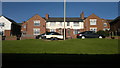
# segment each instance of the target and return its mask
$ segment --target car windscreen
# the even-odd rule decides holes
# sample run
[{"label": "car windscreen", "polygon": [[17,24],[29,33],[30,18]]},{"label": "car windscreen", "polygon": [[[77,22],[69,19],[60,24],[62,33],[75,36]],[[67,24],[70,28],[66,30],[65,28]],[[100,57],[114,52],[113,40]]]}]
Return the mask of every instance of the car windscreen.
[{"label": "car windscreen", "polygon": [[85,32],[81,32],[80,34],[85,34]]},{"label": "car windscreen", "polygon": [[47,32],[46,35],[61,35],[59,33],[53,32]]}]

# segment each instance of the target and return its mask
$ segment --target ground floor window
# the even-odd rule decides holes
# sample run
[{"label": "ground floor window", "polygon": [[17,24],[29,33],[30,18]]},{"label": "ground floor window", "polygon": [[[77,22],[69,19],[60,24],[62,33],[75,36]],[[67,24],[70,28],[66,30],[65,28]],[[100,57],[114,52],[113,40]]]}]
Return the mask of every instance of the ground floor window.
[{"label": "ground floor window", "polygon": [[50,29],[50,32],[56,32],[56,29]]},{"label": "ground floor window", "polygon": [[35,35],[39,35],[40,33],[40,28],[34,28],[33,31],[34,36]]},{"label": "ground floor window", "polygon": [[68,35],[69,37],[70,35],[70,31],[71,33],[70,29],[67,29]]},{"label": "ground floor window", "polygon": [[102,30],[106,31],[107,30],[111,30],[109,28],[105,28]]},{"label": "ground floor window", "polygon": [[90,32],[91,31],[97,32],[97,28],[90,28]]},{"label": "ground floor window", "polygon": [[0,35],[4,36],[3,35],[3,31],[0,31]]},{"label": "ground floor window", "polygon": [[59,33],[62,34],[63,34],[63,29],[59,29]]},{"label": "ground floor window", "polygon": [[22,31],[22,35],[26,35],[26,31]]},{"label": "ground floor window", "polygon": [[78,29],[74,29],[73,33],[76,34],[78,34],[80,31]]}]

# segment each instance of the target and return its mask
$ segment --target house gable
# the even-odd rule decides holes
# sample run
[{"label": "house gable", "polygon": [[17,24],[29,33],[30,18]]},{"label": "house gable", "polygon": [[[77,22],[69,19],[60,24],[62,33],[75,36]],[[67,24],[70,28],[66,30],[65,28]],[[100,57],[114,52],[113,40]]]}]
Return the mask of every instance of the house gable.
[{"label": "house gable", "polygon": [[[35,15],[26,21],[24,22],[23,22],[21,31],[22,30],[24,32],[26,32],[26,35],[34,35],[33,29],[34,30],[35,29],[39,29],[40,30],[40,34],[47,32],[46,31],[46,23],[45,19],[40,16],[37,14]],[[34,22],[35,23],[34,21],[40,21],[40,25],[36,26],[35,26]],[[23,27],[26,26],[26,28]]]},{"label": "house gable", "polygon": [[45,21],[45,19],[40,16],[37,14],[35,15],[26,21],[29,22],[30,22],[34,20],[40,20]]},{"label": "house gable", "polygon": [[4,24],[4,28],[3,26],[2,30],[11,30],[11,26],[12,22],[7,19],[3,16],[0,17],[0,22],[3,22]]},{"label": "house gable", "polygon": [[88,19],[102,19],[96,15],[94,13],[92,14],[85,19],[85,20]]},{"label": "house gable", "polygon": [[[94,14],[92,14],[86,18],[84,23],[85,25],[84,24],[85,30],[86,31],[90,31],[90,28],[96,28],[97,31],[102,30],[106,29],[104,28],[109,28],[109,24],[107,27],[104,27],[104,23],[106,23],[105,20],[104,20],[96,15]],[[96,19],[96,24],[95,25],[91,25],[90,20],[91,19]],[[108,24],[108,23],[107,22],[107,24]]]}]

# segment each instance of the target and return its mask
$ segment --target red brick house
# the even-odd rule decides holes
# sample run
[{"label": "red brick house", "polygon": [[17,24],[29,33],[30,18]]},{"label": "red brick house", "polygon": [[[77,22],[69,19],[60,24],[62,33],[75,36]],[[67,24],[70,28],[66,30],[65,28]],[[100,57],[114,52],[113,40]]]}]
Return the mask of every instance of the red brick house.
[{"label": "red brick house", "polygon": [[99,17],[94,14],[93,14],[84,19],[84,28],[85,26],[84,30],[87,31],[95,31],[96,32],[100,30],[105,30],[103,31],[107,30],[110,30],[110,26],[108,22],[106,22],[108,21]]},{"label": "red brick house", "polygon": [[28,20],[23,22],[21,32],[22,32],[22,36],[34,37],[34,36],[45,33],[46,31],[46,20],[38,15],[37,13],[36,15],[32,17]]},{"label": "red brick house", "polygon": [[[84,13],[83,11],[80,15],[80,17],[67,17],[66,19],[65,26],[66,38],[76,38],[76,35],[81,32],[86,31],[94,31],[96,32],[100,30],[109,30],[110,28],[110,26],[108,22],[107,22],[108,20],[103,19],[99,17],[94,14],[91,15],[87,17],[84,17]],[[45,33],[46,31],[49,32],[57,32],[61,34],[63,34],[64,24],[64,18],[62,17],[50,17],[47,13],[44,19],[43,17],[42,17],[37,14],[37,15],[34,16],[28,20],[24,22],[23,21],[21,32],[22,30],[22,35],[25,36],[30,36],[35,37],[37,35]]]}]

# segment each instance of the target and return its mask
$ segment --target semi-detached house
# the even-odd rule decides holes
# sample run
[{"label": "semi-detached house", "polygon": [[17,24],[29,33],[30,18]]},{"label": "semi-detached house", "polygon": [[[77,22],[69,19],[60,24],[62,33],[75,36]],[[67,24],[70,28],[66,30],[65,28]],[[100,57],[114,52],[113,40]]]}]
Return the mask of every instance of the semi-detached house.
[{"label": "semi-detached house", "polygon": [[3,16],[0,16],[0,35],[5,36],[20,36],[21,34],[21,26],[17,23],[11,19],[7,17]]},{"label": "semi-detached house", "polygon": [[[22,30],[22,36],[32,37],[36,38],[34,37],[40,34],[42,34],[46,32],[57,32],[61,34],[63,34],[64,30],[63,32],[64,28],[64,18],[62,17],[50,17],[47,13],[45,17],[42,17],[37,14],[35,15],[28,20],[23,22],[21,32]],[[83,11],[80,15],[80,17],[67,17],[66,19],[65,26],[66,38],[76,38],[76,36],[79,32],[88,31],[94,31],[96,32],[100,30],[109,30],[110,28],[110,26],[108,22],[106,22],[108,21],[99,17],[94,14],[89,15],[91,16],[85,17],[84,18],[84,13]]]}]

